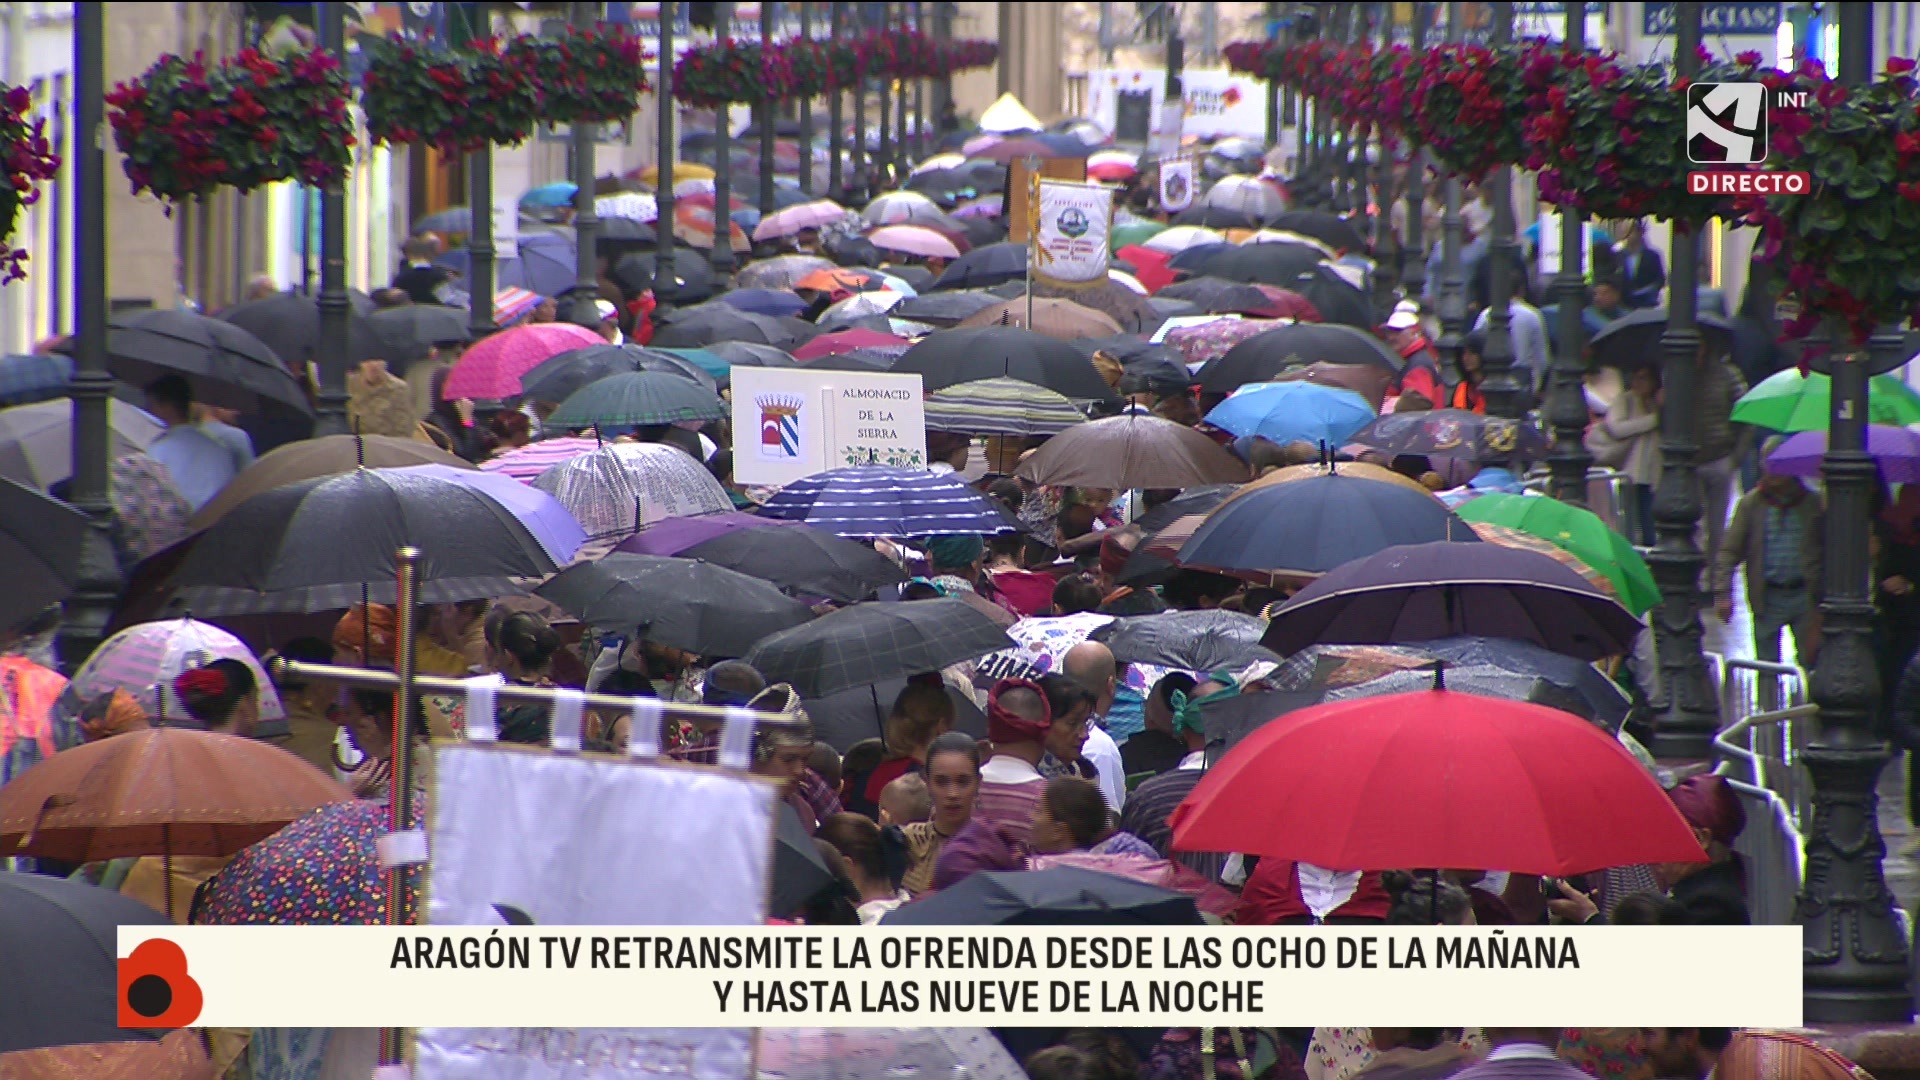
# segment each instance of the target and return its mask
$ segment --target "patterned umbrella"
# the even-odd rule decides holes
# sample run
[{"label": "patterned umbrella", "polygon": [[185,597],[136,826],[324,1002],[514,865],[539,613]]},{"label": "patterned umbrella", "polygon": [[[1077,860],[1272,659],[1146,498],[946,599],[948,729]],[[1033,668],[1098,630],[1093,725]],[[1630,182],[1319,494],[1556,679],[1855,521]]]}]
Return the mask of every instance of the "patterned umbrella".
[{"label": "patterned umbrella", "polygon": [[744,658],[772,682],[788,682],[805,698],[817,698],[895,677],[934,671],[1012,646],[1012,640],[987,616],[958,598],[901,602],[874,602],[855,605],[762,639]]},{"label": "patterned umbrella", "polygon": [[114,513],[115,543],[123,558],[133,561],[141,560],[190,535],[189,521],[194,513],[192,505],[178,489],[165,465],[142,452],[117,458],[110,466],[110,498]]},{"label": "patterned umbrella", "polygon": [[1545,455],[1546,439],[1533,423],[1487,416],[1463,410],[1445,409],[1413,413],[1395,413],[1381,417],[1353,436],[1353,442],[1390,453],[1465,459],[1478,462],[1511,460],[1534,461]]},{"label": "patterned umbrella", "polygon": [[1061,670],[1067,652],[1086,641],[1093,632],[1114,621],[1114,616],[1096,612],[1084,612],[1066,616],[1023,618],[1005,631],[1015,644],[1013,648],[1002,650],[981,658],[975,670],[976,680],[994,681],[1009,677],[1032,677]]},{"label": "patterned umbrella", "polygon": [[[673,233],[679,241],[697,249],[710,250],[714,247],[715,225],[715,210],[711,205],[703,206],[682,199],[675,204]],[[751,242],[739,224],[728,220],[728,235],[734,251],[743,253],[751,250]]]},{"label": "patterned umbrella", "polygon": [[115,634],[94,651],[74,677],[67,695],[76,705],[117,689],[131,693],[149,717],[180,721],[189,715],[172,687],[173,680],[187,669],[201,667],[217,659],[234,659],[246,665],[254,675],[260,719],[282,719],[285,714],[273,684],[251,650],[239,638],[218,626],[186,618],[139,624]]},{"label": "patterned umbrella", "polygon": [[657,443],[611,445],[571,457],[535,477],[533,486],[556,497],[584,527],[590,539],[628,535],[661,519],[724,512],[734,509],[728,494],[703,464],[675,446]]},{"label": "patterned umbrella", "polygon": [[213,925],[380,925],[386,920],[386,878],[377,855],[376,841],[390,830],[387,807],[373,801],[357,800],[325,806],[241,852],[209,882],[196,922]]},{"label": "patterned umbrella", "polygon": [[735,277],[740,287],[792,288],[810,273],[835,268],[831,260],[809,255],[787,255],[755,262],[742,269]]},{"label": "patterned umbrella", "polygon": [[1284,324],[1274,320],[1246,319],[1230,316],[1222,316],[1197,325],[1182,326],[1169,330],[1164,337],[1165,343],[1178,351],[1185,362],[1191,365],[1202,364],[1223,356],[1240,342]]},{"label": "patterned umbrella", "polygon": [[924,402],[925,420],[929,430],[979,435],[1050,436],[1086,422],[1086,417],[1064,396],[1027,382],[1009,378],[994,378],[959,384],[929,394]]},{"label": "patterned umbrella", "polygon": [[563,437],[539,441],[492,458],[480,465],[482,471],[503,473],[523,483],[529,483],[551,468],[581,455],[600,449],[604,444],[594,438]]},{"label": "patterned umbrella", "polygon": [[521,376],[544,361],[562,352],[606,343],[605,339],[587,328],[565,323],[547,323],[516,327],[493,335],[469,348],[447,373],[443,395],[448,399],[506,399],[522,393]]},{"label": "patterned umbrella", "polygon": [[1509,547],[1534,551],[1547,555],[1578,573],[1594,586],[1617,600],[1619,596],[1617,588],[1604,574],[1569,551],[1543,538],[1509,526],[1485,522],[1468,522],[1469,526],[1483,541]]},{"label": "patterned umbrella", "polygon": [[655,223],[658,217],[658,206],[655,197],[649,194],[633,192],[622,192],[617,194],[597,198],[595,202],[596,215],[601,219],[618,218],[644,223]]},{"label": "patterned umbrella", "polygon": [[995,505],[956,475],[884,465],[864,465],[829,471],[800,479],[776,494],[761,510],[764,517],[803,521],[841,536],[865,538],[997,533],[1011,528]]}]

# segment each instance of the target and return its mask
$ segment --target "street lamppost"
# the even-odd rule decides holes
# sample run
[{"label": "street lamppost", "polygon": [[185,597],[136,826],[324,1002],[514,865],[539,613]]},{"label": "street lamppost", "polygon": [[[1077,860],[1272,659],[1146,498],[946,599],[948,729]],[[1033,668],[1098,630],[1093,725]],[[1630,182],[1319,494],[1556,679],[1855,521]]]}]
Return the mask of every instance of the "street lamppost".
[{"label": "street lamppost", "polygon": [[[762,216],[771,215],[775,210],[775,119],[777,111],[777,103],[769,95],[756,109],[759,132],[759,172],[758,207]],[[770,53],[773,43],[773,25],[779,13],[779,5],[771,2],[761,4],[761,43],[763,55]]]},{"label": "street lamppost", "polygon": [[89,518],[74,589],[67,600],[58,635],[62,664],[71,674],[101,642],[116,605],[122,584],[110,537],[114,514],[109,495],[109,398],[116,380],[107,371],[107,294],[106,161],[104,4],[82,4],[76,5],[73,68],[76,86],[76,133],[74,155],[77,195],[73,273],[77,305],[74,347],[75,373],[67,391],[72,402],[72,480],[69,501]]},{"label": "street lamppost", "polygon": [[[924,76],[913,81],[913,97],[912,151],[909,162],[925,156],[927,151],[926,136],[925,105],[927,81]],[[921,0],[914,0],[909,6],[912,28],[917,32],[925,32],[925,10]]]},{"label": "street lamppost", "polygon": [[[854,188],[853,200],[864,204],[870,187],[868,175],[867,138],[867,101],[865,72],[860,75],[853,85],[854,119],[852,158],[851,162]],[[856,27],[857,32],[865,33],[864,16]]]},{"label": "street lamppost", "polygon": [[[1515,225],[1512,205],[1511,168],[1501,164],[1489,177],[1489,192],[1494,204],[1488,257],[1489,277],[1486,343],[1481,362],[1485,374],[1482,386],[1490,415],[1509,418],[1520,418],[1529,386],[1523,386],[1516,368],[1510,330]],[[1514,5],[1509,2],[1491,3],[1492,41],[1496,49],[1511,44]]]},{"label": "street lamppost", "polygon": [[[573,313],[574,321],[584,325],[598,325],[597,303],[599,296],[597,249],[598,220],[595,202],[597,124],[575,122],[571,129],[573,177],[576,188],[574,224],[577,244],[577,276]],[[591,31],[602,15],[602,3],[575,1],[572,10],[573,26],[582,31]]]},{"label": "street lamppost", "polygon": [[[1460,359],[1466,331],[1465,284],[1462,256],[1464,225],[1461,213],[1463,190],[1459,176],[1449,173],[1444,185],[1440,274],[1436,296],[1441,323],[1442,333],[1437,345],[1447,383],[1453,383],[1461,377]],[[1464,3],[1459,0],[1448,0],[1446,42],[1456,45],[1464,40]],[[1444,407],[1446,402],[1435,402],[1436,407]]]},{"label": "street lamppost", "polygon": [[[1588,470],[1592,461],[1582,439],[1589,418],[1584,391],[1586,368],[1582,347],[1585,334],[1582,317],[1586,292],[1583,273],[1586,216],[1565,204],[1558,209],[1561,215],[1560,266],[1556,281],[1559,326],[1547,413],[1554,441],[1548,458],[1551,495],[1570,505],[1585,506]],[[1566,5],[1564,43],[1569,52],[1577,53],[1585,51],[1585,0],[1577,0]]]},{"label": "street lamppost", "polygon": [[[845,87],[835,86],[829,90],[828,102],[830,130],[829,137],[829,169],[828,192],[831,199],[845,203],[847,196],[843,173],[843,158],[845,154],[843,108]],[[836,48],[840,45],[845,29],[845,2],[835,0],[830,5],[830,39]]]},{"label": "street lamppost", "polygon": [[467,248],[469,256],[469,335],[477,342],[494,331],[493,302],[496,253],[493,234],[493,204],[492,147],[487,145],[467,155],[470,217]]},{"label": "street lamppost", "polygon": [[[724,280],[731,274],[734,264],[731,243],[731,168],[732,146],[730,105],[721,102],[716,108],[716,144],[714,229],[709,261],[717,278]],[[722,0],[714,4],[714,30],[717,40],[724,41],[730,36],[734,7],[730,0]]]},{"label": "street lamppost", "polygon": [[[1331,209],[1337,214],[1344,214],[1352,209],[1349,184],[1352,166],[1352,136],[1334,116],[1330,101],[1323,100],[1318,103],[1325,133],[1326,147],[1332,153],[1327,179],[1331,186]],[[1354,25],[1358,20],[1354,2],[1340,2],[1335,4],[1333,41],[1340,44],[1352,44],[1354,40]]]},{"label": "street lamppost", "polygon": [[[1719,709],[1701,652],[1700,583],[1703,556],[1693,537],[1703,511],[1699,481],[1694,475],[1701,340],[1696,323],[1699,233],[1677,225],[1672,231],[1668,289],[1668,323],[1662,338],[1664,403],[1660,418],[1662,465],[1653,511],[1658,543],[1648,559],[1663,597],[1652,623],[1658,653],[1659,683],[1652,702],[1655,726],[1654,754],[1665,758],[1698,759],[1712,755],[1712,740],[1719,728]],[[1678,77],[1690,79],[1698,74],[1701,33],[1701,3],[1676,3],[1675,63]]]},{"label": "street lamppost", "polygon": [[[1417,301],[1424,295],[1426,280],[1426,241],[1424,227],[1426,152],[1423,146],[1413,145],[1408,156],[1406,198],[1406,228],[1405,241],[1400,254],[1400,278],[1406,297]],[[1416,56],[1425,49],[1431,15],[1428,3],[1416,2],[1413,6],[1411,32],[1411,49]]]},{"label": "street lamppost", "polygon": [[674,133],[675,105],[672,89],[672,71],[674,63],[673,34],[680,4],[667,0],[659,6],[659,72],[656,80],[658,151],[656,174],[656,250],[653,289],[656,304],[662,308],[668,306],[677,293],[677,258],[673,228],[675,220],[673,187],[676,150]]},{"label": "street lamppost", "polygon": [[[937,146],[946,133],[946,120],[952,110],[952,73],[945,73],[933,85],[932,92],[934,101],[935,125],[938,129],[932,145]],[[944,43],[954,40],[954,14],[955,4],[947,0],[936,0],[933,4],[933,27],[936,38]]]},{"label": "street lamppost", "polygon": [[[1265,83],[1266,107],[1265,142],[1270,146],[1278,146],[1281,134],[1281,103],[1279,87],[1276,81],[1269,79]],[[1269,42],[1274,36],[1275,26],[1279,19],[1279,3],[1269,0],[1263,7],[1264,28]]]},{"label": "street lamppost", "polygon": [[[1877,823],[1877,782],[1891,752],[1875,729],[1880,688],[1873,658],[1869,544],[1870,496],[1877,470],[1866,450],[1869,377],[1901,366],[1907,354],[1898,328],[1884,327],[1870,339],[1866,355],[1837,341],[1823,364],[1831,378],[1830,444],[1823,463],[1826,496],[1821,648],[1810,692],[1820,711],[1816,734],[1803,757],[1813,782],[1813,820],[1806,836],[1804,885],[1796,901],[1796,921],[1803,925],[1804,1013],[1814,1023],[1910,1023],[1914,1012],[1909,980],[1909,953],[1882,870],[1885,847]],[[1872,3],[1839,5],[1839,79],[1856,89],[1871,82]]]},{"label": "street lamppost", "polygon": [[[874,180],[875,190],[886,190],[890,185],[893,163],[893,127],[891,119],[892,104],[891,95],[891,76],[883,76],[876,79],[879,96],[877,120],[878,130],[878,148],[874,163],[877,170]],[[892,3],[881,3],[877,5],[878,30],[883,34],[891,28],[892,16]]]},{"label": "street lamppost", "polygon": [[[343,174],[330,180],[321,195],[321,285],[317,303],[319,319],[318,412],[315,434],[319,436],[347,433],[345,378],[349,348],[349,304],[345,276],[346,242],[346,211]],[[337,58],[344,59],[345,4],[338,2],[319,2],[316,27],[318,44]],[[492,303],[490,296],[475,302]]]},{"label": "street lamppost", "polygon": [[[813,133],[812,94],[802,97],[798,104],[798,128],[799,185],[801,193],[810,196],[814,193],[814,180],[812,170]],[[801,2],[799,6],[800,36],[803,41],[811,44],[813,40],[813,2]]]}]

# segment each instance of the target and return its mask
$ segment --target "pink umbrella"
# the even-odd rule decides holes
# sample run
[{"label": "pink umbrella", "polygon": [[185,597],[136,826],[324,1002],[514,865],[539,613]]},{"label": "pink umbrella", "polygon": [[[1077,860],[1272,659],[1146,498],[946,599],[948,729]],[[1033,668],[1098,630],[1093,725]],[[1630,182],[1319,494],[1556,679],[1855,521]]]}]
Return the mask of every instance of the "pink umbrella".
[{"label": "pink umbrella", "polygon": [[828,200],[820,200],[783,209],[765,217],[754,229],[751,237],[756,241],[770,240],[793,235],[807,229],[816,229],[847,217],[848,210]]},{"label": "pink umbrella", "polygon": [[1190,365],[1202,363],[1223,355],[1240,341],[1284,324],[1275,320],[1222,318],[1205,324],[1176,328],[1165,335],[1165,343],[1180,352],[1184,360]]},{"label": "pink umbrella", "polygon": [[605,339],[587,328],[565,323],[544,323],[517,327],[492,335],[469,348],[448,372],[443,393],[446,400],[469,399],[504,399],[521,393],[520,376],[558,353],[607,343]]},{"label": "pink umbrella", "polygon": [[924,226],[906,225],[891,225],[876,229],[866,237],[875,247],[922,257],[956,258],[961,254],[952,241],[942,234]]},{"label": "pink umbrella", "polygon": [[480,468],[484,471],[501,472],[523,483],[529,483],[548,468],[599,448],[600,443],[592,438],[562,437],[538,442],[513,450],[481,463]]},{"label": "pink umbrella", "polygon": [[968,155],[976,155],[1002,142],[1005,136],[994,134],[984,134],[968,140],[963,144],[962,151]]},{"label": "pink umbrella", "polygon": [[892,349],[905,350],[911,343],[904,338],[864,328],[857,327],[848,330],[818,336],[792,352],[796,360],[808,361],[828,356],[838,355],[863,348]]}]

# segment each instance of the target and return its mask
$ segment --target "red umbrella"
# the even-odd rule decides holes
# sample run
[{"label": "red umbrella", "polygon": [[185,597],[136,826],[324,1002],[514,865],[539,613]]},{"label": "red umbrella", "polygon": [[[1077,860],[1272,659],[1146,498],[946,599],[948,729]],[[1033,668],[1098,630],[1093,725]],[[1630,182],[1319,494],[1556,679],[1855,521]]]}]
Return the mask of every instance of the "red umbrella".
[{"label": "red umbrella", "polygon": [[803,362],[845,353],[864,348],[893,349],[904,349],[911,344],[906,338],[858,327],[843,331],[822,335],[811,340],[793,351],[794,358]]},{"label": "red umbrella", "polygon": [[1138,245],[1129,245],[1116,250],[1115,255],[1135,267],[1134,276],[1153,294],[1175,280],[1178,273],[1168,266],[1172,255]]},{"label": "red umbrella", "polygon": [[1332,703],[1293,712],[1256,730],[1213,767],[1171,816],[1176,851],[1237,851],[1346,870],[1433,868],[1503,870],[1522,874],[1571,875],[1609,867],[1707,860],[1691,829],[1650,774],[1618,741],[1572,714],[1534,704],[1435,690]]},{"label": "red umbrella", "polygon": [[1269,297],[1272,302],[1270,307],[1248,313],[1258,317],[1279,319],[1288,318],[1301,322],[1324,322],[1317,308],[1306,297],[1294,291],[1276,286],[1256,283],[1252,286]]}]

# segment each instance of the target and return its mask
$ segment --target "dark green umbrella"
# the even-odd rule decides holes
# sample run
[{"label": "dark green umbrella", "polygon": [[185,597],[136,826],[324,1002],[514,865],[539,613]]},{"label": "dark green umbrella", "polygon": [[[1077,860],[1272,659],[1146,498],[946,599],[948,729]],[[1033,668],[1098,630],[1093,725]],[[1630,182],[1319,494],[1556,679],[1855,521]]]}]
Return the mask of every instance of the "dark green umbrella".
[{"label": "dark green umbrella", "polygon": [[547,421],[556,428],[571,429],[605,426],[658,425],[686,421],[718,420],[728,415],[727,405],[717,395],[684,375],[646,370],[618,373],[588,384],[567,397]]}]

